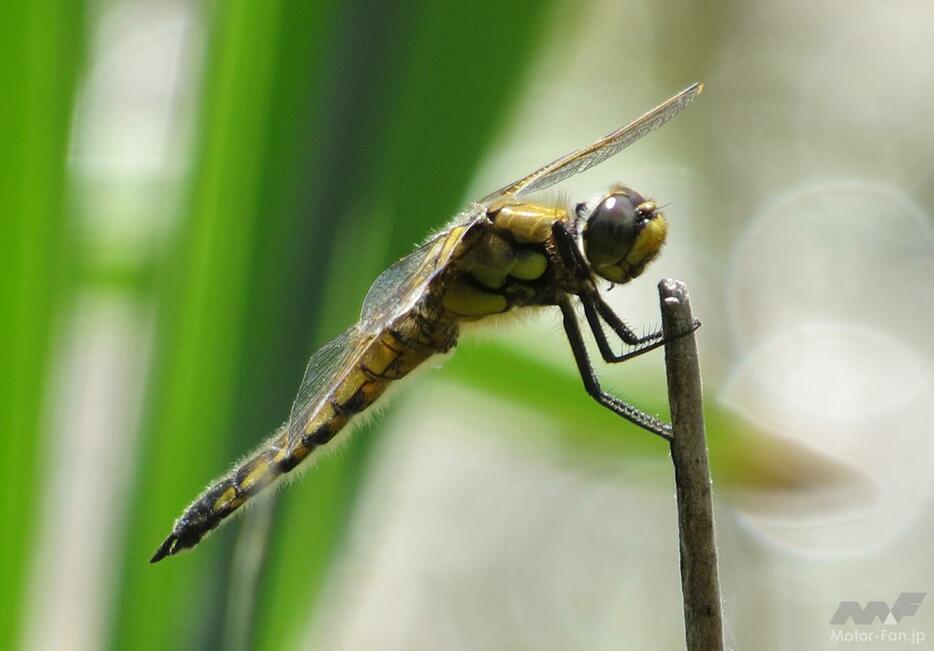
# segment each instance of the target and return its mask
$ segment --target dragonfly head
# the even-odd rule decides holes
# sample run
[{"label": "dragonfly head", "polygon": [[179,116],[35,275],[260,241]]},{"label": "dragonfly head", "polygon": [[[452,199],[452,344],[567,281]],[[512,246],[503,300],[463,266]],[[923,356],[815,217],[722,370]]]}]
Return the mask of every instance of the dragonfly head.
[{"label": "dragonfly head", "polygon": [[645,199],[637,192],[629,188],[617,186],[597,201],[577,207],[579,216],[586,219],[583,231],[584,252],[593,271],[598,275],[614,283],[625,283],[641,274],[647,264],[655,258],[665,241],[667,230],[667,223],[654,202]]}]

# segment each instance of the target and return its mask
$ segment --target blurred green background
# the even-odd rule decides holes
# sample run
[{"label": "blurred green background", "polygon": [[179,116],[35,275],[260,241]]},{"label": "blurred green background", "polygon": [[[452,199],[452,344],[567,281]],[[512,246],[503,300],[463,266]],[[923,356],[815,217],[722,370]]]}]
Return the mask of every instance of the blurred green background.
[{"label": "blurred green background", "polygon": [[[225,527],[193,552],[152,566],[146,562],[187,502],[285,419],[309,353],[354,320],[371,279],[471,200],[620,125],[697,79],[708,85],[699,101],[669,126],[548,197],[578,201],[620,179],[665,203],[673,233],[662,259],[632,288],[612,292],[610,299],[635,327],[658,324],[654,282],[667,275],[686,280],[700,318],[729,644],[738,649],[837,648],[827,623],[840,600],[893,600],[898,592],[934,588],[934,557],[922,542],[931,534],[931,387],[934,175],[934,23],[924,3],[772,2],[750,9],[741,3],[625,2],[400,2],[115,0],[59,2],[11,0],[0,27],[0,360],[3,489],[0,558],[0,647],[15,649],[571,649],[678,648],[682,635],[673,490],[665,446],[601,410],[585,396],[554,314],[545,313],[483,338],[469,336],[444,368],[423,372],[394,403],[292,485]],[[666,411],[661,356],[651,355],[603,373],[605,384],[649,411]],[[934,618],[923,609],[902,627],[934,631]]]}]

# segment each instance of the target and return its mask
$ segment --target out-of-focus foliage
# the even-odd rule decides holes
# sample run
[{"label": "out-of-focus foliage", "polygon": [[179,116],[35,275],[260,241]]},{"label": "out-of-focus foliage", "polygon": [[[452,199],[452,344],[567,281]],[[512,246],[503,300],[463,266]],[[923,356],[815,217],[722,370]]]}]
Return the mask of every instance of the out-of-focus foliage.
[{"label": "out-of-focus foliage", "polygon": [[48,429],[42,413],[50,385],[49,371],[55,330],[67,300],[68,278],[73,251],[66,207],[66,152],[76,84],[84,55],[82,30],[76,28],[84,18],[83,2],[39,3],[24,0],[6,2],[0,27],[0,208],[0,360],[0,428],[4,432],[0,468],[5,485],[0,502],[0,641],[13,647],[20,642],[31,552],[37,540],[39,503],[49,468],[43,462]]}]

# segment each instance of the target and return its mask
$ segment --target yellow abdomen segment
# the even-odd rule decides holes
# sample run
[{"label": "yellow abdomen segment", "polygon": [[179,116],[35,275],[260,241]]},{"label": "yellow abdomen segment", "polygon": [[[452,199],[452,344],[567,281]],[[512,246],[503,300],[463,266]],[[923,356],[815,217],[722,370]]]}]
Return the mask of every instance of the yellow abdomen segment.
[{"label": "yellow abdomen segment", "polygon": [[203,536],[215,528],[247,501],[283,475],[291,471],[317,448],[329,442],[354,416],[371,406],[393,382],[405,376],[435,352],[451,345],[451,332],[442,328],[436,331],[426,331],[414,320],[396,326],[405,331],[405,335],[388,330],[371,342],[355,367],[348,372],[340,383],[306,419],[302,429],[303,435],[298,441],[292,440],[287,423],[256,452],[206,490],[177,520],[172,532],[151,560],[156,561],[197,544]]}]

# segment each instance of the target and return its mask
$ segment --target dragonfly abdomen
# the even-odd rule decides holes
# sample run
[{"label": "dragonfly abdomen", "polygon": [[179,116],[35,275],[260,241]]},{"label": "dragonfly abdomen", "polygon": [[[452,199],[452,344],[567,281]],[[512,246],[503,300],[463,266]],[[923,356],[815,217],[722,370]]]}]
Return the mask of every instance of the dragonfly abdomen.
[{"label": "dragonfly abdomen", "polygon": [[434,353],[446,351],[453,345],[455,334],[448,325],[442,330],[428,327],[428,322],[416,312],[372,341],[353,368],[348,371],[323,403],[304,416],[298,425],[304,432],[296,443],[289,430],[297,425],[287,422],[257,451],[212,485],[188,507],[176,522],[171,533],[152,557],[153,562],[195,546],[200,540],[253,497],[299,466],[315,450],[331,441],[354,417],[371,407],[391,384],[407,375]]},{"label": "dragonfly abdomen", "polygon": [[287,427],[283,426],[261,449],[207,489],[191,504],[177,520],[172,531],[153,556],[150,562],[156,562],[165,557],[195,546],[199,541],[248,500],[286,473],[295,468],[311,450],[296,450],[296,454],[277,457],[285,444]]}]

